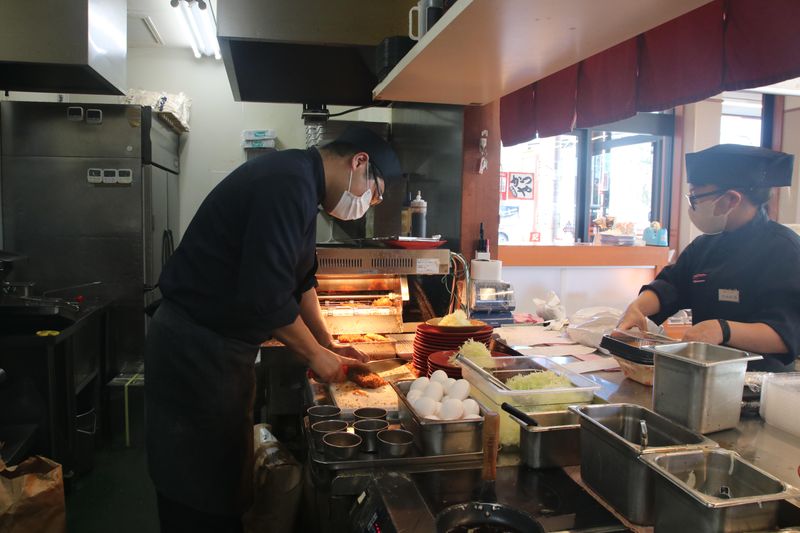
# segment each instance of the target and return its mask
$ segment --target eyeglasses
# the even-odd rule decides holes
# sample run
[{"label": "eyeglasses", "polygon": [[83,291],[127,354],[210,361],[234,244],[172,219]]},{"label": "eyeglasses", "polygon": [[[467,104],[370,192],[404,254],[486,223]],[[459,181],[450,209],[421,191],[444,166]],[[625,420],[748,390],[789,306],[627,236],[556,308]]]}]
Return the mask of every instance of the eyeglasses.
[{"label": "eyeglasses", "polygon": [[719,196],[729,191],[725,189],[723,190],[717,190],[699,194],[686,194],[685,196],[690,206],[693,210],[696,209],[697,204],[697,200],[707,197],[714,196],[714,195]]},{"label": "eyeglasses", "polygon": [[375,171],[374,165],[370,162],[368,165],[368,172],[367,176],[368,182],[370,175],[373,180],[375,184],[375,188],[376,194],[374,194],[372,199],[370,205],[373,206],[380,204],[383,200],[383,190],[381,190],[379,181],[377,173]]}]

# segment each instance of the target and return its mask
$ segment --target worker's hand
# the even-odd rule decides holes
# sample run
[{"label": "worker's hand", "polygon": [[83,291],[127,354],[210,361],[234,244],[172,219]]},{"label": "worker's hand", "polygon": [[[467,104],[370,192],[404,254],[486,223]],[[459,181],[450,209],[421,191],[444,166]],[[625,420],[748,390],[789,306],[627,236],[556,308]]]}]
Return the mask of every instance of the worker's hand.
[{"label": "worker's hand", "polygon": [[313,374],[315,379],[326,383],[347,381],[346,370],[340,357],[328,350],[320,347],[320,351],[310,358],[309,363],[310,370]]},{"label": "worker's hand", "polygon": [[629,330],[636,327],[642,332],[648,332],[647,323],[647,318],[639,308],[636,302],[632,302],[627,308],[617,326],[618,329],[623,330]]},{"label": "worker's hand", "polygon": [[694,325],[685,332],[682,340],[687,342],[691,341],[696,342],[701,342],[713,344],[721,344],[723,339],[723,335],[721,326],[717,320],[706,320]]},{"label": "worker's hand", "polygon": [[353,346],[347,345],[341,345],[334,341],[329,347],[329,349],[338,355],[364,363],[369,362],[369,356],[365,354]]}]

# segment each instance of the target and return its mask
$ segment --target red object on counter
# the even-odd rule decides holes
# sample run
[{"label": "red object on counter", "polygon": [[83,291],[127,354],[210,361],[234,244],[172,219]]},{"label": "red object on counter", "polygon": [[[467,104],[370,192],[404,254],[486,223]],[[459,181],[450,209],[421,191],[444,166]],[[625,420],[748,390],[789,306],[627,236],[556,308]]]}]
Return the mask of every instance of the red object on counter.
[{"label": "red object on counter", "polygon": [[389,246],[395,248],[409,249],[413,250],[418,249],[431,249],[440,247],[448,241],[442,240],[434,241],[430,240],[426,241],[400,240],[393,240],[386,240],[385,243]]}]

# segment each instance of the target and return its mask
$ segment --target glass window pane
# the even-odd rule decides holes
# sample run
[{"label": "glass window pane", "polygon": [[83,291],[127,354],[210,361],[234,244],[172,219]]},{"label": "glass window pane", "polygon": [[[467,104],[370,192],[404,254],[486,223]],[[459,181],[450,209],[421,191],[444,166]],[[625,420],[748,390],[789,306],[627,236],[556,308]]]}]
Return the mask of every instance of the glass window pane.
[{"label": "glass window pane", "polygon": [[572,134],[540,139],[510,147],[502,147],[501,154],[499,244],[520,245],[548,244],[574,244],[576,202],[577,164],[578,138]]},{"label": "glass window pane", "polygon": [[[646,136],[613,132],[597,132],[592,132],[593,155],[591,161],[591,173],[590,222],[601,217],[613,217],[615,227],[625,224],[632,224],[634,232],[640,236],[651,220],[654,155],[654,142],[650,136]],[[629,137],[645,137],[644,142],[637,142],[614,144],[614,142]]]}]

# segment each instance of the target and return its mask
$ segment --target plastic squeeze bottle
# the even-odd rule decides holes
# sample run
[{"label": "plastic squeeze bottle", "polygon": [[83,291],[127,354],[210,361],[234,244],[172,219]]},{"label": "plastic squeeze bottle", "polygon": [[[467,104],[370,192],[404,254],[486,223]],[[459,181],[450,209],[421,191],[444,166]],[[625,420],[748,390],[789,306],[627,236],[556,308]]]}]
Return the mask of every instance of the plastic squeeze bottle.
[{"label": "plastic squeeze bottle", "polygon": [[411,203],[411,234],[413,237],[424,238],[426,237],[426,224],[427,204],[428,203],[421,198],[421,191],[418,191],[415,199]]}]

